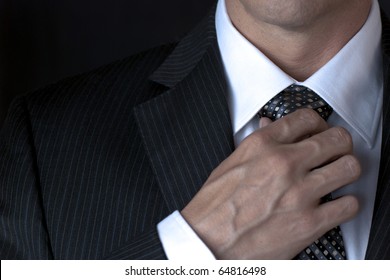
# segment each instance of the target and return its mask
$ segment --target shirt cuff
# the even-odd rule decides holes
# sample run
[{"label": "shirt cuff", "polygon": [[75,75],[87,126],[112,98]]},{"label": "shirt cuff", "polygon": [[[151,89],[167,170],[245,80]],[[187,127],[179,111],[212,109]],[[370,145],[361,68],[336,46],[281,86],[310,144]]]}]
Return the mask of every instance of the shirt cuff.
[{"label": "shirt cuff", "polygon": [[179,211],[175,211],[159,223],[157,227],[158,234],[166,255],[169,260],[178,260],[182,261],[191,260],[215,260],[215,257],[209,249],[197,235],[181,215]]}]

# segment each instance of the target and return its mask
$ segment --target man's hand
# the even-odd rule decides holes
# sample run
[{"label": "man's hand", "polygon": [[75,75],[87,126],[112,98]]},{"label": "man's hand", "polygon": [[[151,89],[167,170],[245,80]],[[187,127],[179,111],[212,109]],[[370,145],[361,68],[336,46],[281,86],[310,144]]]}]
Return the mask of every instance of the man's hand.
[{"label": "man's hand", "polygon": [[182,215],[216,256],[221,259],[290,259],[330,229],[354,217],[358,210],[358,202],[354,196],[345,196],[320,205],[321,197],[356,180],[361,172],[359,163],[352,153],[352,142],[350,134],[344,129],[336,127],[330,128],[317,113],[309,109],[301,109],[256,131],[242,142],[233,154],[216,168],[193,200],[182,211]]}]

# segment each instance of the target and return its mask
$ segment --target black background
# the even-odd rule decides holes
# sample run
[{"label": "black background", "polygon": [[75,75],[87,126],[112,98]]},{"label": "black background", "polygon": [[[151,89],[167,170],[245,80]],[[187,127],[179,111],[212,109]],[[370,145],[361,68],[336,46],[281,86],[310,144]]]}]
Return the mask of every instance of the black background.
[{"label": "black background", "polygon": [[[175,41],[193,27],[205,15],[216,0],[53,0],[0,0],[0,127],[10,102],[15,96],[32,90],[55,81],[64,77],[80,73],[162,43]],[[381,0],[382,6],[386,12],[390,11],[390,2],[386,0]]]}]

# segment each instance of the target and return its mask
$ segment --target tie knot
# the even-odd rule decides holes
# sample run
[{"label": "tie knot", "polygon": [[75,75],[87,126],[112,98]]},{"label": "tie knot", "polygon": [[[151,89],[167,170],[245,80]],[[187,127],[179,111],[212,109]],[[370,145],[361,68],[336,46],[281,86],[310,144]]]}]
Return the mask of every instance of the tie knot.
[{"label": "tie knot", "polygon": [[306,87],[298,85],[291,85],[278,94],[274,97],[259,111],[258,115],[261,117],[265,117],[269,118],[273,121],[279,119],[288,114],[293,112],[298,109],[305,108],[309,108],[315,110],[323,119],[327,120],[333,110],[322,98],[310,89]]}]

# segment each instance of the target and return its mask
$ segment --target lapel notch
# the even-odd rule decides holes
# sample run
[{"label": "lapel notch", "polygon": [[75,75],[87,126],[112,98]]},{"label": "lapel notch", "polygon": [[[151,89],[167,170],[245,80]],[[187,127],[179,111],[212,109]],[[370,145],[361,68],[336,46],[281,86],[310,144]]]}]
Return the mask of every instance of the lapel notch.
[{"label": "lapel notch", "polygon": [[168,87],[167,91],[147,102],[136,107],[134,111],[150,161],[165,200],[170,211],[181,210],[192,198],[203,184],[213,169],[233,151],[234,146],[230,118],[225,94],[226,90],[226,84],[214,29],[214,12],[197,29],[183,40],[155,73],[150,77],[153,81]]}]

